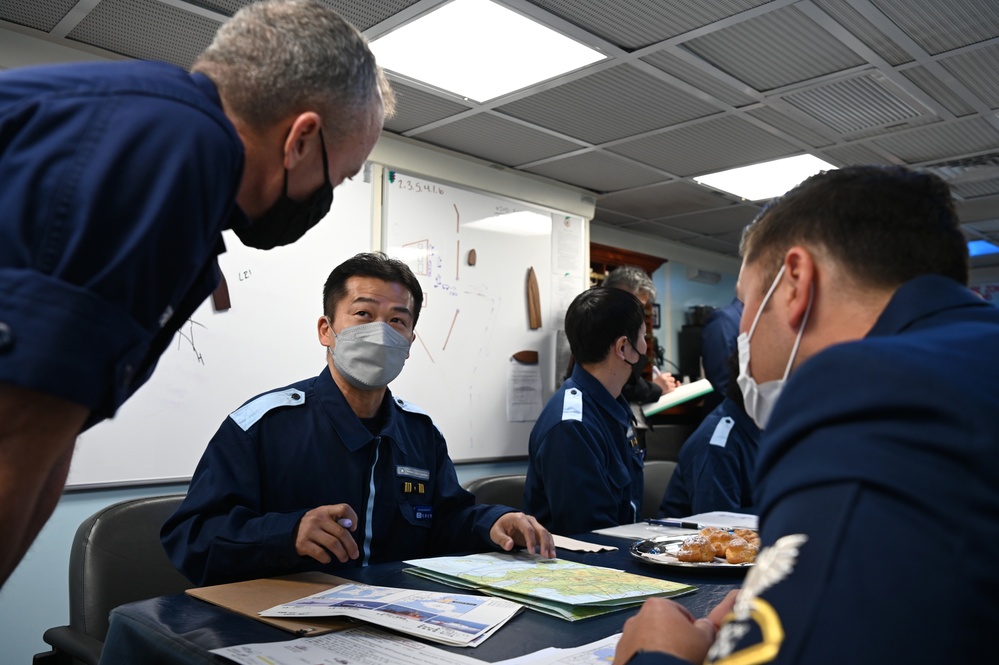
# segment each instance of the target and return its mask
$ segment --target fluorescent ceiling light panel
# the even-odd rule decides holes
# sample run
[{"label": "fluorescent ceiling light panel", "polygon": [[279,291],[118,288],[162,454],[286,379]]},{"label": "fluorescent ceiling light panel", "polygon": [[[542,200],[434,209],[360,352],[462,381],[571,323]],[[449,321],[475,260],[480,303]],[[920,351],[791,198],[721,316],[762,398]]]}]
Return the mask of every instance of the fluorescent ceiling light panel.
[{"label": "fluorescent ceiling light panel", "polygon": [[470,100],[482,102],[583,67],[606,57],[598,51],[489,0],[454,0],[373,41],[370,46],[380,66],[404,76],[459,95]]},{"label": "fluorescent ceiling light panel", "polygon": [[738,168],[692,178],[696,182],[735,195],[750,201],[770,199],[783,194],[810,176],[821,171],[834,170],[838,167],[807,154]]},{"label": "fluorescent ceiling light panel", "polygon": [[968,245],[969,255],[972,257],[991,254],[999,253],[999,246],[985,240],[972,240],[967,243]]}]

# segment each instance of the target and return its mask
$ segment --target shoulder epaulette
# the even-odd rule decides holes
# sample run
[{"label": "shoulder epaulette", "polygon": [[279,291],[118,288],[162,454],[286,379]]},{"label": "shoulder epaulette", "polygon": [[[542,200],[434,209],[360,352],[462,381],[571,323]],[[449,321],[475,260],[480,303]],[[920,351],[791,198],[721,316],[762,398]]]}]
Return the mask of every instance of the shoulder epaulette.
[{"label": "shoulder epaulette", "polygon": [[563,398],[562,421],[571,420],[582,421],[583,409],[583,394],[580,388],[569,388],[563,392]]},{"label": "shoulder epaulette", "polygon": [[243,405],[229,416],[240,428],[246,431],[272,409],[283,407],[305,405],[305,393],[296,389],[285,389],[285,390],[264,394]]},{"label": "shoulder epaulette", "polygon": [[400,397],[393,396],[393,400],[399,408],[407,412],[423,415],[428,418],[443,438],[443,432],[441,432],[440,428],[429,414],[421,408],[410,402]]}]

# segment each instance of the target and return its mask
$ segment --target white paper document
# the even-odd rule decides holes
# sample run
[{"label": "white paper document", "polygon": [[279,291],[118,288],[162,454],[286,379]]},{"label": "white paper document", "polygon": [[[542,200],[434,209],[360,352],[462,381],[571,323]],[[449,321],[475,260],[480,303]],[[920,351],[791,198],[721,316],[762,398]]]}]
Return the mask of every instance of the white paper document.
[{"label": "white paper document", "polygon": [[744,528],[758,530],[758,515],[721,511],[713,511],[694,515],[681,518],[682,521],[698,523],[704,526],[713,526],[723,528]]},{"label": "white paper document", "polygon": [[635,541],[648,539],[660,536],[669,536],[673,535],[682,536],[695,534],[697,530],[663,526],[640,522],[641,523],[627,524],[594,530],[594,533]]},{"label": "white paper document", "polygon": [[282,642],[247,644],[210,650],[215,654],[245,665],[381,665],[388,663],[405,663],[415,665],[482,665],[482,661],[445,651],[417,641],[382,631],[374,627],[362,626],[325,635]]},{"label": "white paper document", "polygon": [[316,594],[260,612],[260,616],[294,618],[309,617],[342,616],[356,619],[452,646],[477,646],[524,607],[520,604],[502,599],[471,595],[445,593],[352,584],[344,584]]},{"label": "white paper document", "polygon": [[540,414],[543,404],[541,373],[540,363],[525,364],[511,358],[509,362],[507,394],[507,417],[510,422],[531,421],[536,420]]},{"label": "white paper document", "polygon": [[576,648],[556,648],[552,647],[530,654],[502,661],[498,661],[493,665],[606,665],[613,662],[615,651],[622,634],[619,633]]}]

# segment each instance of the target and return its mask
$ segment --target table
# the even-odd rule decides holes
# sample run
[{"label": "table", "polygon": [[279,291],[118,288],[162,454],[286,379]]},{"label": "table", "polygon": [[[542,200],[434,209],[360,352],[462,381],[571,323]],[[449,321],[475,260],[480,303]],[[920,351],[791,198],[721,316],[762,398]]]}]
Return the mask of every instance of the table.
[{"label": "table", "polygon": [[[175,665],[232,662],[210,653],[210,649],[241,644],[291,640],[296,638],[290,633],[183,594],[177,594],[127,604],[113,610],[101,662],[111,665],[133,663]],[[489,662],[493,662],[529,653],[551,646],[564,648],[579,646],[619,632],[625,621],[638,610],[632,609],[575,622],[569,622],[527,609],[512,619],[494,635],[476,648],[433,646]],[[703,616],[729,592],[741,583],[744,569],[707,571],[660,566],[639,561],[628,553],[628,541],[595,534],[585,534],[574,538],[591,542],[618,546],[618,551],[595,553],[559,552],[559,558],[695,585],[698,591],[675,599],[697,616]],[[366,584],[453,592],[451,587],[402,572],[405,564],[398,562],[335,571],[336,575]]]}]

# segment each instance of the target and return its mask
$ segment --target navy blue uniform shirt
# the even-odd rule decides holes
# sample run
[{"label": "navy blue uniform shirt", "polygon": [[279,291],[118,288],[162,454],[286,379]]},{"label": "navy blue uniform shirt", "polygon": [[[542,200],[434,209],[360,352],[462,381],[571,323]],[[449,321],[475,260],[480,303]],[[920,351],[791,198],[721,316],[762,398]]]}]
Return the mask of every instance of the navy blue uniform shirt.
[{"label": "navy blue uniform shirt", "polygon": [[[161,530],[162,539],[170,559],[194,584],[207,585],[307,571],[333,572],[344,567],[477,550],[497,549],[488,534],[495,520],[514,508],[474,504],[474,496],[460,487],[442,435],[429,416],[387,391],[380,413],[382,421],[374,435],[354,413],[325,367],[319,376],[256,397],[227,417],[211,440],[195,472],[186,499]],[[342,503],[350,505],[359,517],[353,536],[360,552],[359,559],[342,564],[335,557],[329,565],[296,554],[294,541],[299,521],[309,509]]]},{"label": "navy blue uniform shirt", "polygon": [[43,392],[84,405],[93,411],[90,423],[109,416],[146,380],[177,330],[220,281],[216,257],[223,250],[221,230],[248,222],[234,202],[241,181],[244,159],[243,144],[222,110],[217,91],[209,79],[163,63],[129,62],[32,67],[0,72],[0,278],[0,381]]},{"label": "navy blue uniform shirt", "polygon": [[642,509],[643,481],[642,451],[638,449],[629,404],[623,396],[613,397],[595,377],[576,364],[571,374],[545,406],[530,435],[529,462],[525,492],[525,510],[555,534],[573,534],[637,521]]},{"label": "navy blue uniform shirt", "polygon": [[659,517],[680,517],[714,511],[754,512],[753,491],[760,430],[742,408],[731,399],[727,398],[710,413],[684,443],[680,450],[678,464],[670,480],[659,509]]},{"label": "navy blue uniform shirt", "polygon": [[[805,362],[791,375],[762,436],[757,466],[761,537],[765,547],[743,585],[734,620],[723,626],[709,661],[723,663],[934,663],[992,662],[995,649],[992,638],[999,623],[999,343],[999,309],[948,278],[924,275],[901,286],[864,340],[830,346]],[[631,663],[671,663],[674,658],[646,653]]]}]

